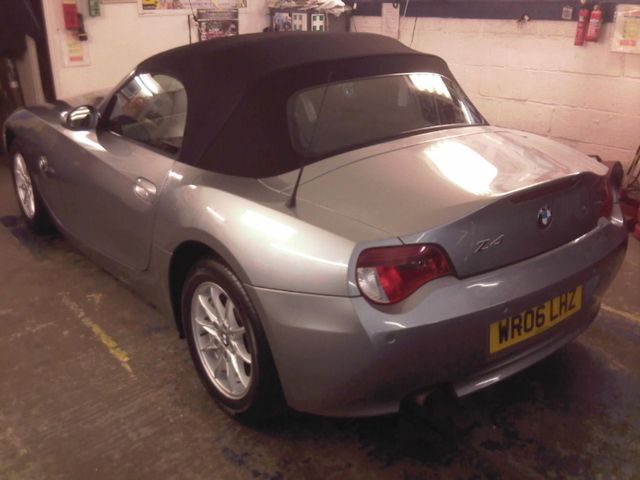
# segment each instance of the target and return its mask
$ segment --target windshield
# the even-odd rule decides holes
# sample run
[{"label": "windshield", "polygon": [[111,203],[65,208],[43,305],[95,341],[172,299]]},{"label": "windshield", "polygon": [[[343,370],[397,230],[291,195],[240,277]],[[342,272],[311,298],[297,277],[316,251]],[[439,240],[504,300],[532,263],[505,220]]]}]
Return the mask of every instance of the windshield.
[{"label": "windshield", "polygon": [[412,132],[446,126],[474,125],[485,123],[483,118],[455,83],[447,78],[435,73],[412,73],[358,79],[316,86],[296,93],[290,98],[288,105],[288,116],[289,128],[294,148],[304,155],[320,156],[405,135]]}]

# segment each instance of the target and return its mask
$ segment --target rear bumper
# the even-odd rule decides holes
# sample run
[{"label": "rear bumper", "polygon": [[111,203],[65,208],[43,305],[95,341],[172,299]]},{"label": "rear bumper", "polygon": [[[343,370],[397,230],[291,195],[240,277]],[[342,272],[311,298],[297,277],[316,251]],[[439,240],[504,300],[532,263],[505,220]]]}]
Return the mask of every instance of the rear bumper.
[{"label": "rear bumper", "polygon": [[[361,297],[337,297],[295,293],[248,287],[263,321],[287,400],[291,407],[301,411],[332,416],[367,416],[397,412],[402,400],[412,394],[433,386],[449,384],[460,397],[487,386],[519,371],[540,360],[567,343],[587,327],[597,314],[602,296],[618,269],[624,257],[627,236],[625,228],[603,221],[597,228],[577,240],[539,256],[484,274],[462,280],[450,277],[433,281],[399,304],[383,307],[373,305]],[[489,353],[489,327],[491,323],[543,303],[553,297],[573,289],[578,285],[583,285],[583,301],[581,310],[552,328],[536,336],[493,354]]]}]

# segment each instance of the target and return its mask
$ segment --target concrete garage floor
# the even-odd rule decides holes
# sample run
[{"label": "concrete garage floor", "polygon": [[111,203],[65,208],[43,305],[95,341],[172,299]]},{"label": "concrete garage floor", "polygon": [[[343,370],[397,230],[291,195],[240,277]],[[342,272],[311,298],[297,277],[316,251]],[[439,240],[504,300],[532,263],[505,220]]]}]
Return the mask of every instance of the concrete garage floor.
[{"label": "concrete garage floor", "polygon": [[628,256],[596,322],[577,340],[542,363],[498,385],[458,401],[448,412],[449,421],[435,422],[409,413],[381,418],[342,421],[294,413],[270,426],[252,429],[230,419],[218,410],[197,380],[184,341],[179,339],[172,323],[76,251],[62,237],[36,238],[19,221],[9,173],[3,160],[0,175],[0,479],[131,479],[136,478],[235,479],[368,479],[595,478],[640,479],[640,242],[631,238]]}]

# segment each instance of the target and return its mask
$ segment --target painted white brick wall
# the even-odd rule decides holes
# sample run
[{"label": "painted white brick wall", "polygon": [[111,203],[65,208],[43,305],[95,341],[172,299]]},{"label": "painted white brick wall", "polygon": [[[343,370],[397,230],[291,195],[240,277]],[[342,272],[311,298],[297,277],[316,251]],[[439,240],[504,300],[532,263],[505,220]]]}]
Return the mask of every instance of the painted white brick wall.
[{"label": "painted white brick wall", "polygon": [[[640,142],[640,55],[613,53],[609,47],[611,24],[604,24],[599,42],[577,47],[573,45],[575,22],[533,21],[523,26],[509,20],[479,20],[406,17],[400,20],[400,40],[415,49],[438,55],[446,60],[455,76],[476,105],[492,124],[529,131],[554,138],[587,153],[600,155],[603,159],[629,162]],[[352,17],[352,31],[381,33],[381,17],[357,17]]]},{"label": "painted white brick wall", "polygon": [[[113,87],[117,83],[141,61],[153,54],[189,43],[189,31],[187,15],[139,15],[136,2],[128,3],[101,4],[101,15],[97,17],[89,17],[87,13],[87,1],[83,2],[80,11],[85,13],[84,17],[89,39],[86,43],[91,61],[90,65],[65,68],[63,62],[62,47],[59,36],[63,31],[62,0],[45,0],[43,5],[55,87],[58,98],[75,97],[94,90]],[[247,0],[247,7],[239,9],[239,27],[240,33],[258,32],[269,25],[270,19],[265,0]],[[197,35],[195,24],[192,28],[192,37],[195,42]],[[7,0],[0,0],[0,5]]]}]

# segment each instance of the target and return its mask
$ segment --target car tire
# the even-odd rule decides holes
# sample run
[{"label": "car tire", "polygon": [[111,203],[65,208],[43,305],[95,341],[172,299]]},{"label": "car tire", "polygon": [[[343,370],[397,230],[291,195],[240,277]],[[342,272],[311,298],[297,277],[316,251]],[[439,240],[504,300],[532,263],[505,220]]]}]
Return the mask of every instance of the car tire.
[{"label": "car tire", "polygon": [[14,188],[22,215],[25,221],[32,231],[38,234],[44,234],[51,233],[54,229],[53,223],[50,216],[38,191],[28,167],[28,163],[22,149],[17,141],[14,141],[9,148],[9,154],[11,161],[11,168]]},{"label": "car tire", "polygon": [[182,299],[182,319],[192,359],[201,380],[208,391],[226,413],[240,420],[251,423],[260,422],[271,418],[283,410],[284,402],[281,387],[268,343],[257,312],[238,278],[227,266],[212,258],[207,257],[198,261],[192,268],[183,286]]}]

